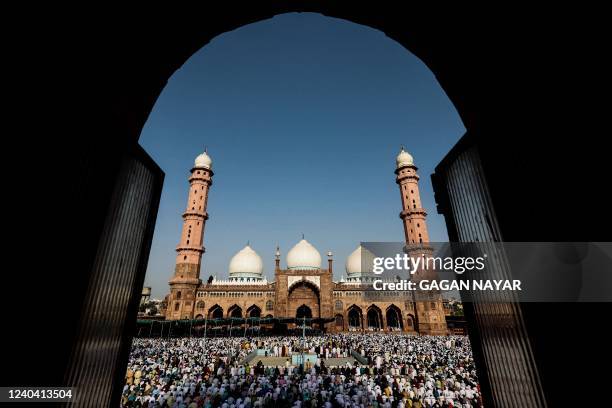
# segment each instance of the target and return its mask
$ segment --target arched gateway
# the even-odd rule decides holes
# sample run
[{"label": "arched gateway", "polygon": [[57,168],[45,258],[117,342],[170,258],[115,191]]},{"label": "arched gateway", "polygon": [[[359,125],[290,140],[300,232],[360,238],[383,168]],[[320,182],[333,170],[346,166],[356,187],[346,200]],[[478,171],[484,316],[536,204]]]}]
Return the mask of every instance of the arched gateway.
[{"label": "arched gateway", "polygon": [[288,317],[294,316],[297,318],[313,318],[320,317],[320,295],[317,287],[308,281],[300,281],[292,286],[289,290],[288,301]]}]

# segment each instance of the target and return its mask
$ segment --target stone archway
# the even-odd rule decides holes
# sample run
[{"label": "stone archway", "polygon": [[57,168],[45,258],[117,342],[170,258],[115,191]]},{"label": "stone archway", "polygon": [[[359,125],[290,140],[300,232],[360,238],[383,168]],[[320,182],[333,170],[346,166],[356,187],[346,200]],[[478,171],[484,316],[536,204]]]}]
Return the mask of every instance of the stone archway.
[{"label": "stone archway", "polygon": [[363,326],[362,324],[363,318],[363,314],[361,308],[353,304],[348,310],[348,324],[349,330],[363,330]]},{"label": "stone archway", "polygon": [[241,318],[243,317],[242,312],[242,308],[241,308],[237,305],[232,305],[228,310],[228,316],[226,317]]},{"label": "stone archway", "polygon": [[[542,76],[523,74],[513,81],[506,75],[517,63],[507,63],[508,50],[524,50],[523,55],[538,57],[537,24],[525,24],[521,32],[513,32],[501,21],[492,24],[470,19],[469,11],[446,19],[436,13],[402,13],[400,6],[366,8],[356,3],[341,5],[330,2],[274,2],[267,4],[250,5],[238,13],[234,5],[221,6],[204,14],[182,9],[183,14],[171,19],[183,28],[179,30],[162,29],[162,24],[137,24],[148,19],[133,19],[105,35],[105,47],[98,46],[96,24],[91,24],[81,30],[81,37],[94,39],[92,52],[103,53],[101,60],[121,63],[121,69],[93,64],[106,73],[102,81],[93,68],[82,77],[95,79],[79,86],[94,86],[101,92],[91,92],[91,100],[75,102],[71,108],[78,110],[79,105],[87,106],[88,110],[110,119],[88,136],[88,144],[76,143],[77,137],[67,137],[62,162],[75,164],[75,169],[68,174],[86,174],[100,183],[83,183],[76,177],[59,177],[53,187],[61,186],[61,191],[77,191],[73,208],[86,208],[92,228],[83,229],[79,223],[66,223],[67,236],[80,236],[77,249],[73,251],[80,258],[72,263],[80,267],[92,264],[114,186],[111,179],[118,174],[121,157],[137,139],[155,100],[173,72],[183,65],[190,55],[217,35],[280,13],[294,11],[312,11],[366,25],[380,30],[413,52],[429,66],[459,111],[469,134],[488,135],[487,130],[514,105],[530,90],[541,96],[550,88],[541,84]],[[524,143],[516,143],[517,129],[536,129],[522,138],[531,138],[531,148],[524,152],[528,164],[535,163],[550,152],[551,145],[546,138],[532,138],[543,127],[529,113],[546,104],[537,96],[520,114],[514,115],[509,127],[501,127],[493,142],[479,135],[480,150],[487,159],[486,172],[492,185],[498,186],[492,195],[510,236],[521,236],[520,228],[525,222],[514,223],[513,208],[506,209],[497,204],[506,202],[511,193],[504,193],[506,183],[513,175],[504,176],[517,154],[506,154],[498,159],[491,152],[523,149]],[[97,289],[108,291],[112,308],[128,305],[129,297],[115,295],[126,288],[107,278]],[[545,172],[522,186],[526,196],[545,197],[539,180],[547,178]],[[528,329],[544,336],[535,345],[544,360],[557,357],[546,349],[546,328],[534,329],[531,324]],[[66,273],[83,288],[95,277],[75,267]],[[544,225],[548,221],[558,219],[556,211],[531,211],[535,225]],[[57,296],[72,306],[64,308],[78,310],[83,299],[73,296],[58,283],[57,292],[67,295]],[[78,345],[87,343],[93,335],[84,335],[85,339],[75,336],[61,341],[75,345],[56,357],[60,361],[68,360],[70,350]],[[541,72],[551,72],[557,60],[552,52],[537,60]],[[117,320],[112,327],[122,333],[121,347],[128,347],[131,337],[122,320]],[[586,229],[582,225],[571,228],[563,227],[564,236],[580,235]],[[547,384],[563,383],[555,380],[557,374],[547,372]],[[473,41],[474,33],[488,32],[482,41]],[[79,324],[79,313],[66,317],[74,325]],[[66,369],[58,363],[58,368],[50,371],[61,377]],[[15,375],[27,378],[27,370],[19,369]],[[60,55],[78,55],[71,47]],[[546,199],[539,204],[543,209],[551,209]],[[443,28],[453,30],[454,36],[445,36]],[[84,313],[83,322],[97,320]],[[75,377],[89,379],[86,372],[80,372]],[[84,389],[82,395],[95,395],[93,391]],[[169,8],[162,11],[168,15],[177,10]],[[577,308],[572,309],[577,314],[588,315]],[[142,286],[142,280],[134,279],[135,285]],[[509,371],[492,363],[494,369]],[[66,244],[57,239],[58,249]],[[577,180],[582,173],[578,172],[571,178]],[[24,324],[23,332],[28,334],[30,329]],[[539,175],[536,165],[530,172]],[[68,135],[80,133],[77,125],[76,130]],[[556,195],[552,194],[549,199],[553,203]],[[563,152],[564,147],[552,146]],[[531,228],[542,232],[545,228]],[[85,333],[99,333],[92,329]],[[474,349],[482,349],[478,342]],[[120,352],[112,349],[113,356]],[[55,217],[64,220],[69,217]]]},{"label": "stone archway", "polygon": [[261,315],[261,308],[256,305],[253,305],[249,307],[246,312],[247,317],[260,317]]},{"label": "stone archway", "polygon": [[366,317],[367,325],[368,330],[372,330],[375,331],[383,329],[383,319],[381,310],[377,306],[373,305],[368,308]]},{"label": "stone archway", "polygon": [[387,308],[385,315],[387,328],[390,330],[402,331],[404,326],[402,318],[402,314],[400,309],[396,305],[392,305]]},{"label": "stone archway", "polygon": [[310,282],[306,281],[300,281],[289,287],[287,316],[290,317],[297,316],[298,308],[305,306],[310,309],[311,318],[316,318],[320,317],[320,296],[318,288]]},{"label": "stone archway", "polygon": [[222,307],[218,305],[214,305],[209,309],[208,314],[208,318],[211,319],[219,319],[223,318],[223,309]]}]

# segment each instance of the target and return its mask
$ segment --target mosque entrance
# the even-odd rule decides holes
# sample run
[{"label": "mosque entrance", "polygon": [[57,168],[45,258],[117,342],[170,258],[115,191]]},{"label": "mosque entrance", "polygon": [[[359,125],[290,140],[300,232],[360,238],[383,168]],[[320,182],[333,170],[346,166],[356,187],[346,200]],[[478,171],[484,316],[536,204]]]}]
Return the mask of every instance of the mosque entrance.
[{"label": "mosque entrance", "polygon": [[293,285],[289,290],[287,316],[305,317],[299,314],[300,309],[305,313],[307,307],[309,315],[306,318],[316,318],[320,317],[320,297],[318,289],[315,285],[307,281],[301,281]]},{"label": "mosque entrance", "polygon": [[296,318],[299,319],[304,319],[302,318],[311,319],[312,317],[312,311],[309,306],[303,305],[297,309],[296,314]]}]

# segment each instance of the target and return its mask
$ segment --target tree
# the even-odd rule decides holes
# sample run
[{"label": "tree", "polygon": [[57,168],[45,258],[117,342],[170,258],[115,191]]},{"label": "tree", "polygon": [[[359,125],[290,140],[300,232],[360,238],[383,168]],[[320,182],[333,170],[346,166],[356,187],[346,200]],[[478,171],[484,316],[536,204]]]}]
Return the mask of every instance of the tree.
[{"label": "tree", "polygon": [[158,311],[158,309],[156,305],[152,303],[148,309],[147,315],[152,316],[153,316],[157,315]]}]

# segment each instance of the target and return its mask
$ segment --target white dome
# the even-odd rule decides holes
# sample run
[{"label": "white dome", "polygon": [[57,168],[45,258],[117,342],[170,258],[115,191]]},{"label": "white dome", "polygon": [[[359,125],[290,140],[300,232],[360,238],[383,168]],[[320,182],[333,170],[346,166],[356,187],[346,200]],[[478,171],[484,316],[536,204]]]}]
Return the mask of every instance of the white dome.
[{"label": "white dome", "polygon": [[203,168],[212,169],[212,160],[206,151],[196,157],[194,167],[199,168]]},{"label": "white dome", "polygon": [[317,249],[304,239],[303,239],[295,245],[287,254],[287,265],[288,269],[321,269],[321,256]]},{"label": "white dome", "polygon": [[414,165],[413,158],[409,153],[405,151],[403,147],[402,146],[401,150],[396,159],[396,163],[397,167],[398,168],[409,165]]},{"label": "white dome", "polygon": [[233,256],[229,264],[229,271],[230,277],[260,277],[263,273],[263,265],[262,258],[248,245]]},{"label": "white dome", "polygon": [[375,255],[366,248],[360,246],[348,256],[345,267],[346,271],[349,276],[354,275],[365,273],[372,273],[373,267],[373,262]]}]

